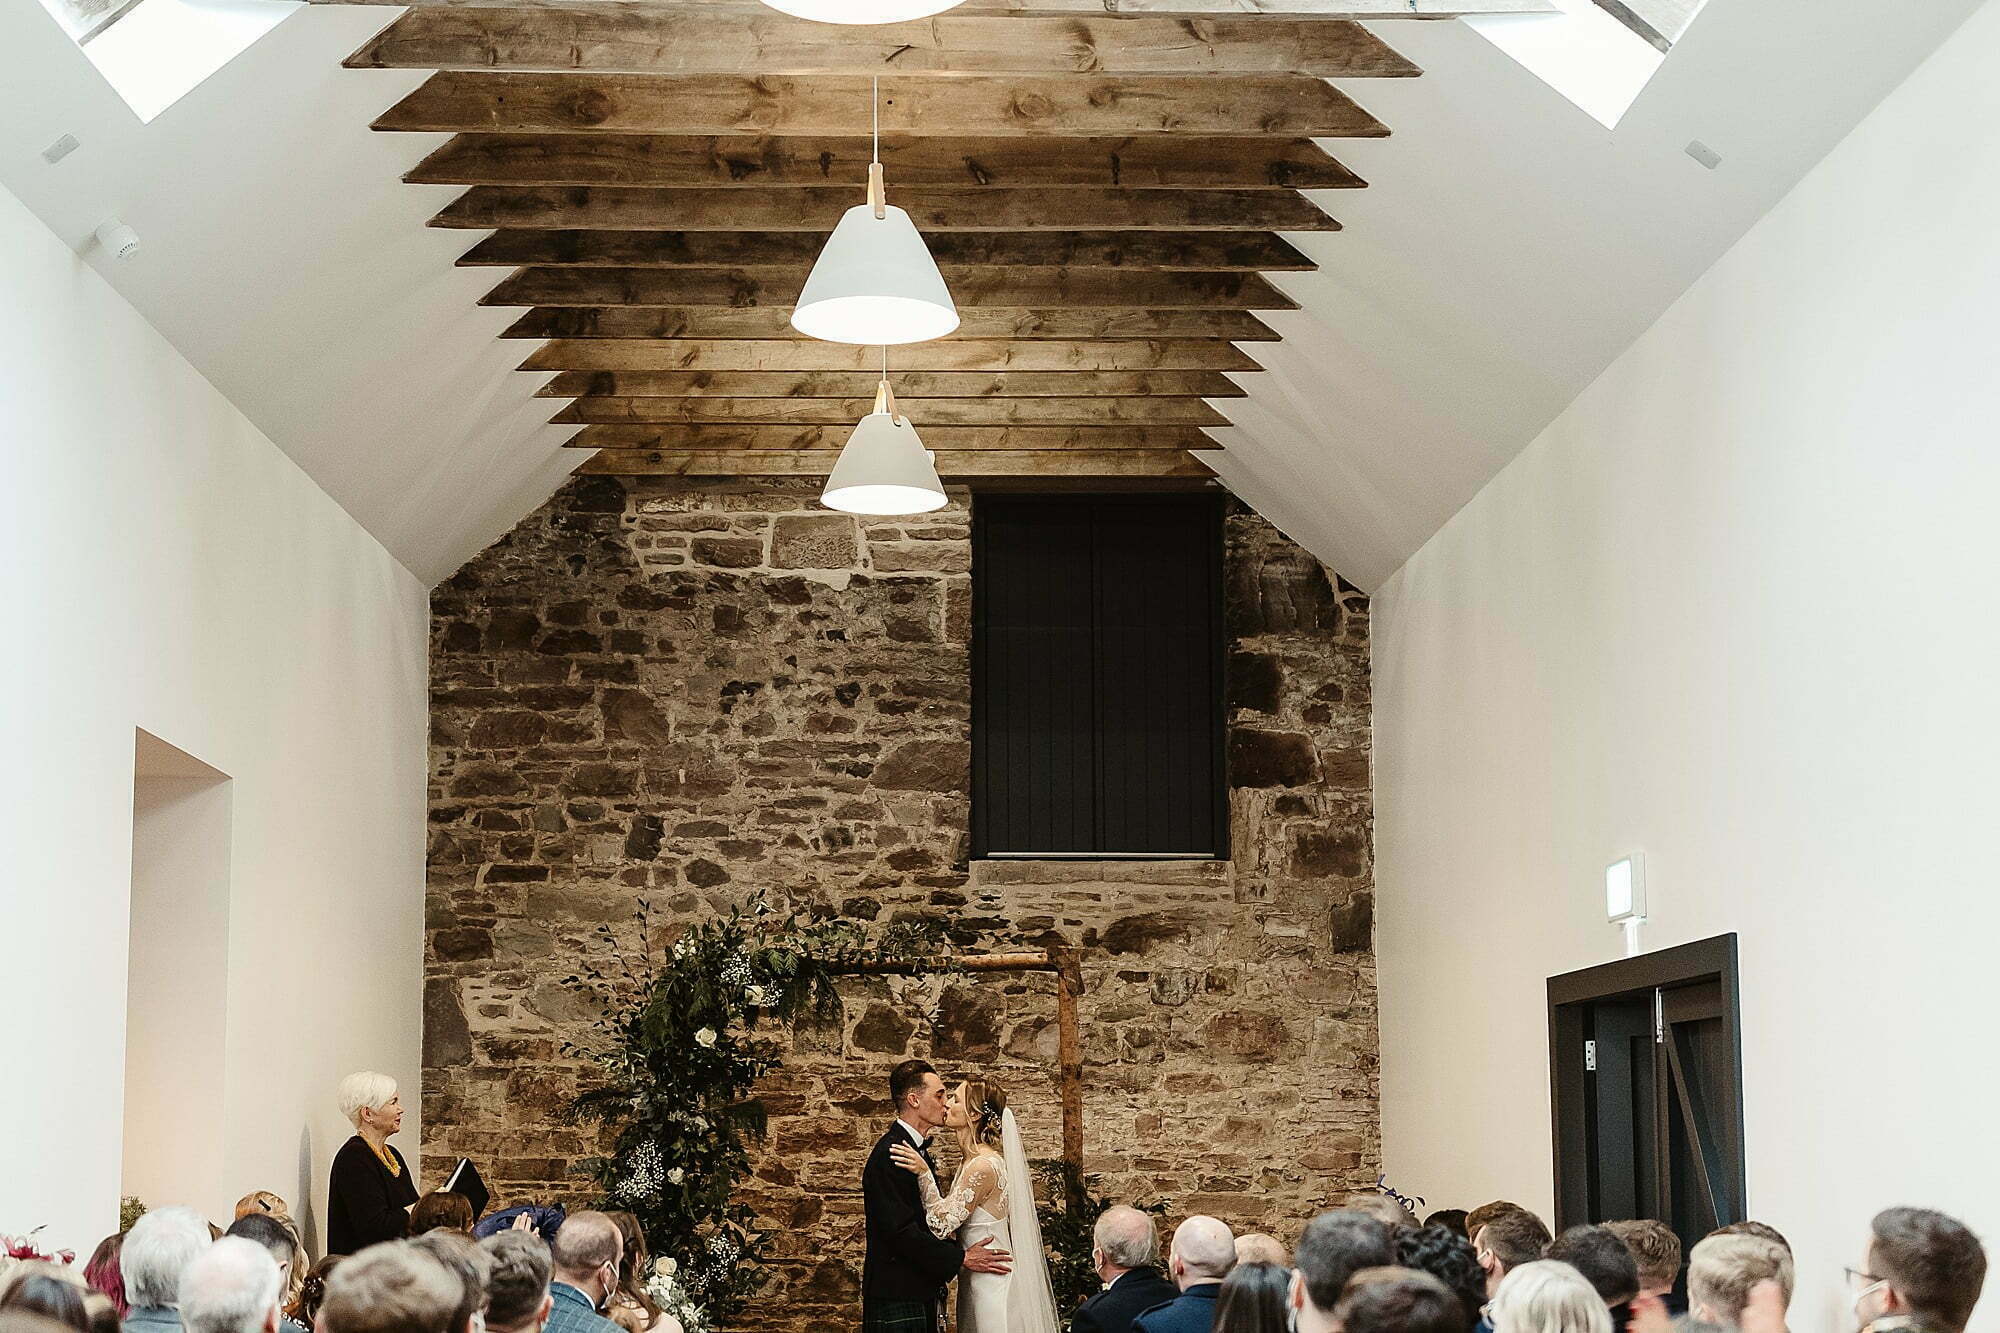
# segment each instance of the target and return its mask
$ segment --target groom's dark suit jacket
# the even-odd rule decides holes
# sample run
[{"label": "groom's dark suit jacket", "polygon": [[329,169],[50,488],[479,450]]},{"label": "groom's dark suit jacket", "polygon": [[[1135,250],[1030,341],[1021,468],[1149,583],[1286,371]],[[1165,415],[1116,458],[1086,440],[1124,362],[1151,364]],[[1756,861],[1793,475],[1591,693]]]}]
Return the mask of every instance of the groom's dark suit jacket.
[{"label": "groom's dark suit jacket", "polygon": [[863,1174],[866,1245],[862,1282],[864,1318],[869,1307],[880,1301],[925,1302],[936,1300],[962,1267],[965,1255],[957,1239],[934,1237],[926,1222],[916,1175],[896,1165],[889,1154],[892,1144],[912,1142],[903,1125],[895,1122],[877,1142],[868,1159]]}]

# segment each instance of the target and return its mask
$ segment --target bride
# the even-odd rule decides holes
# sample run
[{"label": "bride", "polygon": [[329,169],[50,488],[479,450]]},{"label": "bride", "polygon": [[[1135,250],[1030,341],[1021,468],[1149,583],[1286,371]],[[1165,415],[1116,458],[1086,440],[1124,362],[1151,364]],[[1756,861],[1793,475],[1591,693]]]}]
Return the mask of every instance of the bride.
[{"label": "bride", "polygon": [[948,1192],[941,1193],[922,1155],[902,1143],[890,1148],[896,1164],[917,1175],[930,1230],[941,1238],[956,1234],[965,1248],[990,1239],[994,1248],[1012,1253],[1011,1273],[966,1272],[960,1286],[957,1333],[1056,1333],[1059,1328],[1024,1146],[1004,1092],[992,1079],[969,1079],[948,1094],[945,1127],[954,1131],[964,1161]]}]

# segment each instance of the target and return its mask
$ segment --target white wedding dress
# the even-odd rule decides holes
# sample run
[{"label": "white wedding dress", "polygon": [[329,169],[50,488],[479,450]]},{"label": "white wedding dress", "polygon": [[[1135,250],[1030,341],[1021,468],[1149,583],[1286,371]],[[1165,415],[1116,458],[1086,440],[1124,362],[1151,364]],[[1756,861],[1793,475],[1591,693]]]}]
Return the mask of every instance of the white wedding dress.
[{"label": "white wedding dress", "polygon": [[1054,1303],[1025,1154],[1011,1111],[1003,1114],[1003,1154],[975,1156],[962,1166],[949,1191],[941,1195],[932,1176],[925,1174],[918,1179],[930,1230],[940,1238],[956,1235],[967,1250],[985,1240],[1013,1255],[1010,1274],[967,1272],[962,1276],[957,1311],[956,1333],[1059,1333]]}]

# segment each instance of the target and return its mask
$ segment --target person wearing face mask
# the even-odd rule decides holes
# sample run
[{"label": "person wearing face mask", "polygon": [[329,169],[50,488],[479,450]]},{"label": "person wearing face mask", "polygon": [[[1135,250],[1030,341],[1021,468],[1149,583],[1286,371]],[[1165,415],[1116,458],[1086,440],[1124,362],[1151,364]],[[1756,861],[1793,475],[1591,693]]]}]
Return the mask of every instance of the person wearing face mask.
[{"label": "person wearing face mask", "polygon": [[551,1312],[545,1327],[546,1333],[622,1333],[617,1324],[601,1313],[616,1289],[624,1239],[612,1219],[602,1212],[584,1211],[569,1214],[557,1233],[552,1248]]},{"label": "person wearing face mask", "polygon": [[1933,1210],[1901,1207],[1881,1211],[1873,1220],[1863,1269],[1848,1269],[1855,1316],[1863,1333],[1962,1333],[1982,1290],[1987,1260],[1979,1240],[1960,1222]]}]

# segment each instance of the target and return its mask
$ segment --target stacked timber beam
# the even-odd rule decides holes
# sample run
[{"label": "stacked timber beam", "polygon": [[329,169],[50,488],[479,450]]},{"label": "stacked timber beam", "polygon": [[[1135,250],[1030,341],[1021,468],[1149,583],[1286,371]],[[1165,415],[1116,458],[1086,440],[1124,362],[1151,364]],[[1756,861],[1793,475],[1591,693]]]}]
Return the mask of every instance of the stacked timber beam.
[{"label": "stacked timber beam", "polygon": [[733,476],[825,473],[870,399],[879,352],[803,338],[787,320],[823,239],[865,187],[876,78],[889,200],[909,211],[929,243],[963,316],[952,337],[890,351],[898,399],[948,476],[1208,476],[1194,452],[1219,447],[1205,431],[1227,420],[1203,399],[1243,396],[1232,374],[1260,370],[1244,348],[1279,337],[1257,313],[1294,307],[1264,275],[1314,266],[1282,233],[1339,229],[1314,192],[1364,186],[1322,143],[1389,131],[1332,80],[1412,76],[1419,71],[1357,20],[1543,10],[1545,0],[975,0],[926,21],[864,27],[803,22],[749,0],[420,0],[347,60],[349,67],[437,71],[375,122],[377,130],[450,133],[404,179],[465,188],[430,225],[489,231],[459,263],[509,269],[483,303],[524,309],[504,336],[541,341],[520,368],[552,375],[539,395],[571,401],[555,413],[589,472]]}]

